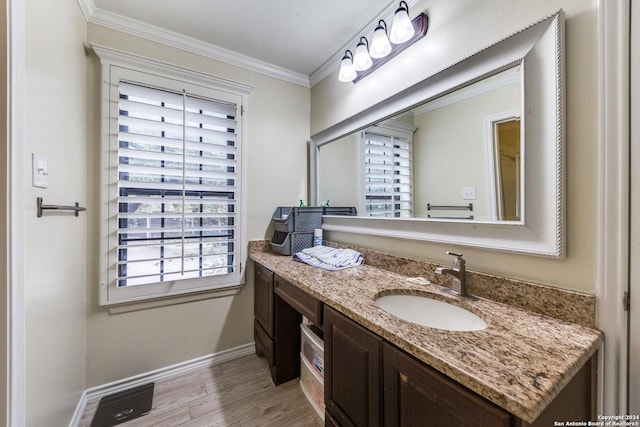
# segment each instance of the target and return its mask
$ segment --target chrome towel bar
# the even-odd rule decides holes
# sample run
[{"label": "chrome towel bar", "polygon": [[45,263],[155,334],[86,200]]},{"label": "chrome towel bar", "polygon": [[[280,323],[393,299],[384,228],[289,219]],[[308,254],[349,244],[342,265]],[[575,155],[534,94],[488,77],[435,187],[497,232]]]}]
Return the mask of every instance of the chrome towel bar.
[{"label": "chrome towel bar", "polygon": [[473,211],[473,203],[469,203],[468,205],[437,205],[427,204],[427,210],[466,210]]},{"label": "chrome towel bar", "polygon": [[74,206],[62,205],[51,205],[43,204],[43,197],[37,197],[37,217],[43,217],[43,210],[57,210],[74,211],[77,218],[80,211],[86,211],[86,207],[80,207],[77,201]]}]

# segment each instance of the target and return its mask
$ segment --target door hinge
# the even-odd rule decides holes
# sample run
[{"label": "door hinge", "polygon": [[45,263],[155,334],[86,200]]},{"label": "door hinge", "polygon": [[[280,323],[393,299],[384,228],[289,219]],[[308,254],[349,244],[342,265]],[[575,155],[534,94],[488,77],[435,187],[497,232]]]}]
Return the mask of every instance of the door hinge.
[{"label": "door hinge", "polygon": [[630,295],[629,291],[625,291],[623,297],[623,307],[624,311],[630,311]]},{"label": "door hinge", "polygon": [[241,105],[240,111],[242,116],[243,115],[245,114],[245,109],[243,105]]}]

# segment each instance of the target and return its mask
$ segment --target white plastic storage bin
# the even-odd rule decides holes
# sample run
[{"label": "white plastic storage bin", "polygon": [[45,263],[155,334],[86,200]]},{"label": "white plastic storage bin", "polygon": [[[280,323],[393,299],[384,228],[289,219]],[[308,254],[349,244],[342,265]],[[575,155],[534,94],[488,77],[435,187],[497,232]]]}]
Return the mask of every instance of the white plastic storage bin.
[{"label": "white plastic storage bin", "polygon": [[323,341],[320,337],[321,332],[315,325],[309,324],[306,317],[301,325],[301,340],[300,363],[301,370],[300,379],[301,388],[303,392],[321,418],[324,419],[325,406],[324,399],[324,345]]},{"label": "white plastic storage bin", "polygon": [[324,398],[324,384],[322,379],[316,374],[314,369],[310,366],[306,359],[301,354],[301,365],[300,384],[303,392],[320,417],[324,420],[325,407]]},{"label": "white plastic storage bin", "polygon": [[301,357],[306,360],[311,368],[322,378],[324,377],[324,345],[322,339],[311,329],[315,326],[301,324]]}]

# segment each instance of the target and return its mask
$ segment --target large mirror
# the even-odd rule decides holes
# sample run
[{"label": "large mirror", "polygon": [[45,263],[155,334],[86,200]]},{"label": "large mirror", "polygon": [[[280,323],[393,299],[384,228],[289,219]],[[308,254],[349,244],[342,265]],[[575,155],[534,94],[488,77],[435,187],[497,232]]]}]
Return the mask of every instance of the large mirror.
[{"label": "large mirror", "polygon": [[333,206],[356,206],[359,217],[325,216],[323,228],[331,230],[434,241],[556,257],[564,257],[563,184],[564,165],[563,152],[563,15],[558,12],[392,97],[312,137],[312,200],[318,204],[329,202]]}]

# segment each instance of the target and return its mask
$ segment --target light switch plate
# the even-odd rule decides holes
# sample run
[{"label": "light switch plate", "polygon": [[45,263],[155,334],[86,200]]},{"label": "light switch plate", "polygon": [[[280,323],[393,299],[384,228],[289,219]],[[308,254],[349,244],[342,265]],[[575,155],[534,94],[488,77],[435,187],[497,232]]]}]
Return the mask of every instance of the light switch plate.
[{"label": "light switch plate", "polygon": [[463,200],[476,200],[476,187],[464,187],[463,190]]},{"label": "light switch plate", "polygon": [[48,188],[48,166],[46,160],[42,157],[32,153],[32,185],[35,187],[44,188]]}]

